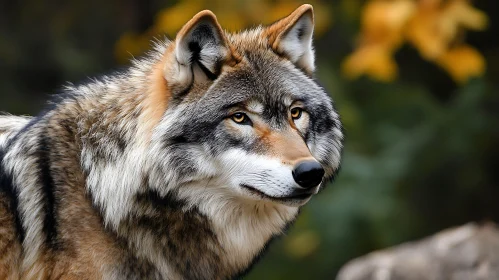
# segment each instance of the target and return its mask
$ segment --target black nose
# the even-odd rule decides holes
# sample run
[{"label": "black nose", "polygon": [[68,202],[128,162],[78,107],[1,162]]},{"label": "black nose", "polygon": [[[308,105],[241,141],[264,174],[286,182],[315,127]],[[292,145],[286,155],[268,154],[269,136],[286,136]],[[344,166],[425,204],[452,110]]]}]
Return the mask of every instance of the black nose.
[{"label": "black nose", "polygon": [[295,181],[302,187],[308,189],[316,186],[320,184],[322,180],[324,174],[324,170],[318,162],[313,160],[303,161],[298,163],[294,168],[292,174]]}]

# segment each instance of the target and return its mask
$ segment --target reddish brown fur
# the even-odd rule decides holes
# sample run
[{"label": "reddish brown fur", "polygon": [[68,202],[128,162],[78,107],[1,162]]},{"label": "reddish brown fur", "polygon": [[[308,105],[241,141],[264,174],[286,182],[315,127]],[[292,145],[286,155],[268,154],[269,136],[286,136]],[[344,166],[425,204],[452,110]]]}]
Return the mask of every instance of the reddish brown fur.
[{"label": "reddish brown fur", "polygon": [[174,51],[174,44],[170,44],[170,45],[163,57],[154,67],[150,79],[150,88],[147,92],[144,102],[144,110],[141,116],[142,129],[145,135],[146,142],[148,141],[152,133],[152,129],[158,124],[167,108],[172,95],[167,81],[164,76],[164,72],[167,59],[167,56],[172,55]]},{"label": "reddish brown fur", "polygon": [[269,154],[281,159],[284,164],[293,165],[302,160],[313,158],[306,144],[302,139],[303,139],[294,128],[286,131],[275,131],[265,125],[254,123],[254,129],[261,141],[266,144]]}]

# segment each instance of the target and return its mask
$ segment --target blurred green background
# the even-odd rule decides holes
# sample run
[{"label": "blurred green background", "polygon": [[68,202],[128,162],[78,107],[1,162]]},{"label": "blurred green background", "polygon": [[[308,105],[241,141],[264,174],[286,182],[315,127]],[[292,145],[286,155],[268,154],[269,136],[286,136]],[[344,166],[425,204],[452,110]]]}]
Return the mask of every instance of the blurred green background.
[{"label": "blurred green background", "polygon": [[[304,208],[300,217],[285,236],[272,243],[268,252],[246,278],[251,279],[332,279],[343,264],[353,258],[374,250],[422,237],[448,227],[472,221],[499,221],[499,21],[499,2],[491,0],[474,1],[454,0],[414,0],[370,1],[351,0],[321,1],[310,1],[315,6],[317,30],[315,43],[318,68],[317,77],[334,99],[345,127],[346,137],[342,169],[338,178]],[[149,47],[149,39],[167,33],[171,39],[177,29],[200,9],[212,9],[217,15],[223,27],[233,30],[261,23],[269,23],[291,12],[301,1],[244,0],[234,1],[181,1],[137,0],[111,1],[93,0],[43,1],[28,0],[24,1],[0,1],[0,111],[33,115],[40,111],[50,94],[56,94],[66,82],[82,83],[89,77],[93,77],[126,67],[128,58],[139,54]],[[465,18],[454,32],[436,33],[425,37],[424,28],[418,25],[433,20],[444,24]],[[465,14],[444,13],[454,1],[473,6],[477,9],[459,10]],[[427,46],[443,46],[435,56],[428,55]],[[346,62],[356,50],[367,50],[353,62]],[[374,2],[380,2],[378,7],[366,8]],[[451,53],[465,45],[464,51]]]}]

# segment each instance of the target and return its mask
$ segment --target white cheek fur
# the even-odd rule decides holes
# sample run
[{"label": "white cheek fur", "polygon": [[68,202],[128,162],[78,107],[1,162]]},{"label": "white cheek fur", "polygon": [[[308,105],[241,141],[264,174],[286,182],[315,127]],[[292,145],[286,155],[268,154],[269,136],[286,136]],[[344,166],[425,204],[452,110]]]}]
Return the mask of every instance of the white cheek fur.
[{"label": "white cheek fur", "polygon": [[231,149],[218,157],[220,163],[223,171],[223,177],[228,180],[229,186],[239,192],[242,192],[239,185],[243,184],[248,185],[270,196],[277,197],[285,196],[291,193],[296,186],[292,175],[292,171],[290,166],[283,165],[279,159],[255,154],[250,154],[240,149]]}]

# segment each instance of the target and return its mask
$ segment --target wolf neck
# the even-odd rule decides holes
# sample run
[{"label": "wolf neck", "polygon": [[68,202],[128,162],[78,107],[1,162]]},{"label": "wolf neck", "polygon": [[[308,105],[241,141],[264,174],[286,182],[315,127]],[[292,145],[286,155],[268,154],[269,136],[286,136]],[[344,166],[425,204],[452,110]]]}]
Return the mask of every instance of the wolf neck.
[{"label": "wolf neck", "polygon": [[[145,259],[153,264],[166,279],[176,275],[186,279],[220,279],[231,278],[246,270],[274,236],[278,235],[297,214],[297,209],[279,205],[273,205],[266,203],[252,203],[229,197],[214,186],[204,184],[193,183],[180,187],[189,191],[170,192],[166,197],[152,190],[137,196],[135,208],[140,210],[128,217],[121,223],[117,232],[119,236],[127,240],[128,246],[138,259]],[[211,186],[216,191],[207,193]]]},{"label": "wolf neck", "polygon": [[293,221],[297,213],[297,209],[291,209],[284,206],[278,206],[263,203],[256,205],[250,205],[227,207],[233,209],[234,212],[225,211],[226,215],[214,219],[214,226],[223,245],[226,254],[227,262],[240,269],[245,269],[252,264],[254,259],[260,255],[265,250],[268,243],[275,237],[281,234],[292,220]]},{"label": "wolf neck", "polygon": [[[293,221],[298,211],[296,207],[290,207],[267,202],[260,202],[233,197],[232,195],[227,193],[214,181],[213,185],[199,184],[193,184],[187,187],[190,200],[198,206],[199,211],[209,219],[210,223],[220,245],[222,260],[228,265],[233,267],[237,271],[247,268],[257,256],[261,253],[268,242],[277,235],[281,234],[288,224]],[[206,194],[207,187],[211,189],[211,194]]]}]

